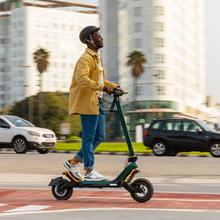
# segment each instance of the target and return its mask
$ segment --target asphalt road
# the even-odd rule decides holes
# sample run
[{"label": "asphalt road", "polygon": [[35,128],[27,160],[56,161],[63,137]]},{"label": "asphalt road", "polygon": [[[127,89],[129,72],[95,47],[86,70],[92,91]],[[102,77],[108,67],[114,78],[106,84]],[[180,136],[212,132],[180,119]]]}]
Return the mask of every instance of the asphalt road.
[{"label": "asphalt road", "polygon": [[[6,151],[0,151],[0,196],[5,194],[4,190],[10,189],[13,198],[17,198],[16,202],[10,199],[4,201],[0,200],[0,209],[4,210],[5,203],[9,203],[8,207],[11,208],[18,206],[21,202],[17,196],[13,197],[14,193],[19,196],[29,189],[37,188],[37,192],[45,195],[36,200],[37,206],[32,208],[39,208],[39,204],[54,206],[54,210],[48,211],[12,212],[0,214],[0,219],[9,220],[19,220],[52,219],[56,220],[63,219],[75,219],[79,220],[84,219],[112,219],[124,219],[129,220],[134,219],[167,220],[165,219],[192,220],[208,220],[206,219],[215,220],[220,219],[220,210],[212,210],[215,205],[219,207],[220,199],[215,199],[220,193],[220,168],[219,170],[220,159],[211,157],[168,157],[140,156],[138,162],[139,168],[142,172],[138,175],[148,179],[153,183],[155,190],[155,195],[163,196],[159,198],[153,198],[151,202],[146,204],[146,208],[140,207],[130,199],[129,195],[125,192],[126,198],[120,197],[108,196],[112,200],[111,207],[103,208],[96,207],[91,209],[86,209],[89,204],[94,202],[94,198],[87,195],[96,193],[97,197],[96,202],[100,201],[103,206],[107,205],[106,196],[106,192],[92,192],[79,191],[78,198],[73,198],[69,201],[62,204],[70,208],[63,210],[56,210],[55,205],[57,204],[59,208],[61,203],[48,196],[51,196],[48,185],[51,178],[62,174],[65,169],[61,163],[70,158],[72,154],[54,153],[42,155],[35,152],[31,152],[21,155]],[[96,155],[96,169],[111,179],[119,173],[123,168],[127,157],[116,155]],[[22,200],[28,207],[30,196],[25,196]],[[196,209],[187,208],[191,202],[194,207],[197,204],[202,204],[203,208],[199,205]],[[115,205],[123,206],[125,200],[129,208],[117,208]],[[82,204],[82,208],[71,208],[72,205],[78,204],[78,202]],[[188,193],[190,193],[187,199],[179,197]],[[201,194],[206,194],[204,198],[200,198]],[[171,200],[169,192],[174,196]],[[80,193],[85,193],[84,198]],[[119,191],[119,195],[124,191]],[[175,196],[176,192],[180,193]],[[163,205],[162,209],[159,204]],[[38,194],[32,194],[37,196]]]}]

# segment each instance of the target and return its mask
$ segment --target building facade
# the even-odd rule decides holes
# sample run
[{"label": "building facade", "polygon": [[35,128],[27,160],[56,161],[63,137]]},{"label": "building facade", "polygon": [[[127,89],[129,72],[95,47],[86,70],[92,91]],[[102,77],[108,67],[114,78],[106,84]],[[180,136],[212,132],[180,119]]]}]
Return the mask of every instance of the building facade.
[{"label": "building facade", "polygon": [[[0,62],[4,62],[7,68],[1,67],[0,78],[4,77],[4,85],[0,84],[0,95],[8,96],[5,99],[1,99],[0,110],[4,109],[6,105],[8,106],[29,96],[39,93],[39,73],[37,72],[36,65],[33,60],[33,54],[40,46],[50,52],[49,69],[43,74],[42,87],[42,91],[53,91],[68,92],[72,77],[74,64],[84,50],[85,46],[79,40],[79,33],[84,26],[91,25],[99,25],[98,15],[96,12],[96,6],[90,5],[83,5],[77,4],[77,8],[71,3],[67,9],[61,6],[66,1],[15,1],[11,1],[12,7],[8,7],[8,11],[2,13],[0,17],[1,20],[0,25],[1,31],[4,27],[4,34],[0,33],[1,41],[0,48],[1,46]],[[6,44],[6,37],[10,43]],[[3,13],[8,15],[3,17]]]},{"label": "building facade", "polygon": [[[206,104],[205,68],[204,17],[204,0],[137,0],[132,1],[126,0],[118,0],[118,16],[113,18],[118,20],[118,48],[117,48],[119,68],[118,74],[120,83],[123,89],[130,93],[126,98],[127,110],[131,122],[136,125],[140,124],[149,123],[152,118],[180,116],[185,117],[198,117],[210,122],[216,120],[219,111],[209,108]],[[144,73],[137,79],[136,86],[131,73],[131,68],[126,65],[128,53],[137,50],[145,54],[147,61],[144,65]],[[108,0],[102,0],[101,9],[101,24],[105,26],[105,20],[102,16],[109,17],[102,12],[103,5],[108,5]],[[133,88],[137,87],[137,95],[135,100],[133,100]],[[107,29],[105,35],[111,34]],[[105,53],[108,54],[107,47],[105,47]],[[104,62],[112,62],[107,60]]]}]

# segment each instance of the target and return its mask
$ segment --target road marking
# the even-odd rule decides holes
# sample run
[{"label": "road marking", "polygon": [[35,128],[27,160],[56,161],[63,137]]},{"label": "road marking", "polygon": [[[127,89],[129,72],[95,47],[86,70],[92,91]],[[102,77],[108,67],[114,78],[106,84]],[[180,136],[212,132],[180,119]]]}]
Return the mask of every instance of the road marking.
[{"label": "road marking", "polygon": [[[220,200],[218,199],[187,199],[183,198],[185,199],[177,198],[152,198],[151,201],[153,200],[154,201],[174,201],[191,202],[220,202]],[[128,197],[114,197],[98,196],[80,196],[76,198],[83,199],[106,199],[123,200],[129,200],[132,198]]]},{"label": "road marking", "polygon": [[18,208],[12,209],[6,211],[4,211],[8,213],[11,212],[9,213],[15,212],[13,213],[18,212],[22,212],[37,211],[41,211],[41,210],[49,208],[51,206],[36,205],[25,205],[27,206],[22,206]]},{"label": "road marking", "polygon": [[0,208],[2,206],[8,205],[6,204],[0,204]]},{"label": "road marking", "polygon": [[37,211],[16,212],[12,213],[4,213],[0,214],[0,218],[2,216],[11,216],[18,215],[31,214],[50,213],[56,213],[75,212],[79,212],[86,211],[84,212],[93,211],[126,211],[124,210],[131,211],[157,211],[176,212],[189,212],[206,213],[204,212],[211,213],[220,213],[220,210],[211,210],[193,209],[179,209],[155,208],[116,208],[112,207],[114,208],[85,208],[71,209],[55,210]]}]

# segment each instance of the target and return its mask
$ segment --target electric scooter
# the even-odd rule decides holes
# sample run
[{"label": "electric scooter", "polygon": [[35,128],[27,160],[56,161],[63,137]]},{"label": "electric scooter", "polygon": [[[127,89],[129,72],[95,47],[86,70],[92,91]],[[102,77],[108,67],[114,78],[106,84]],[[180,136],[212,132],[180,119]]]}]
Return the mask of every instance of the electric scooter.
[{"label": "electric scooter", "polygon": [[67,179],[62,176],[56,178],[51,180],[49,184],[52,188],[52,193],[54,197],[58,200],[67,200],[71,197],[73,192],[73,188],[117,188],[124,187],[130,194],[133,199],[138,202],[146,202],[150,200],[153,195],[154,191],[153,186],[149,180],[143,178],[139,178],[133,181],[134,176],[139,172],[138,167],[136,161],[137,161],[137,157],[134,152],[130,136],[127,128],[122,109],[120,103],[119,97],[125,94],[127,94],[120,89],[116,89],[111,93],[114,97],[110,110],[110,112],[113,112],[115,107],[116,106],[119,117],[124,133],[128,148],[129,153],[128,158],[126,161],[125,168],[114,180],[94,181],[81,180],[72,175],[72,173],[68,171],[62,173],[69,179]]}]

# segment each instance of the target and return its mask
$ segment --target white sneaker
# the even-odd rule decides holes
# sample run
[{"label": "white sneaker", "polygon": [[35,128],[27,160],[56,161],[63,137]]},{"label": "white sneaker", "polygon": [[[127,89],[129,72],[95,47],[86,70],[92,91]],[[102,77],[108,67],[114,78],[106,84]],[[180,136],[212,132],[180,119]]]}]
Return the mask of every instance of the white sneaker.
[{"label": "white sneaker", "polygon": [[80,168],[79,164],[74,165],[72,164],[68,161],[67,161],[63,163],[64,167],[71,172],[73,176],[81,180],[82,180],[84,179],[82,175],[81,175],[79,171],[79,166]]},{"label": "white sneaker", "polygon": [[89,181],[89,180],[92,181],[99,181],[106,180],[108,179],[93,169],[89,174],[85,174],[85,179]]}]

